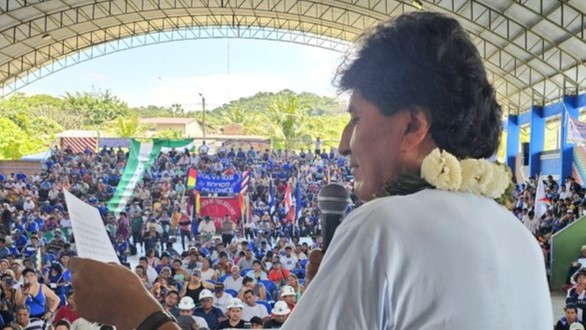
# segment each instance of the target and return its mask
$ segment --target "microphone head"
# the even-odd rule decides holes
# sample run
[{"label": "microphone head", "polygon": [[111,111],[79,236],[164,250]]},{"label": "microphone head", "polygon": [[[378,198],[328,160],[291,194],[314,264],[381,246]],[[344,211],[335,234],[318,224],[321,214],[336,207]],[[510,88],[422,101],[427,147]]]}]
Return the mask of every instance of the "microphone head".
[{"label": "microphone head", "polygon": [[322,214],[339,214],[344,215],[347,209],[351,202],[349,193],[344,186],[336,183],[332,183],[325,186],[320,189],[318,196],[318,206]]}]

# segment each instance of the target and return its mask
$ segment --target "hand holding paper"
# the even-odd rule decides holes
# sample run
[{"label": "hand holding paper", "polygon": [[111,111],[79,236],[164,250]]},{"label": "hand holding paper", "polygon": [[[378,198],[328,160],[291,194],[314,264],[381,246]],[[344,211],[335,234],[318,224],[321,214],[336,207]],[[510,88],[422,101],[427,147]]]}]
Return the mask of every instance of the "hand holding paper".
[{"label": "hand holding paper", "polygon": [[106,230],[99,212],[97,209],[85,203],[64,189],[64,194],[71,220],[77,249],[79,257],[92,259],[98,261],[109,263],[110,262],[120,264],[118,257],[107,234]]}]

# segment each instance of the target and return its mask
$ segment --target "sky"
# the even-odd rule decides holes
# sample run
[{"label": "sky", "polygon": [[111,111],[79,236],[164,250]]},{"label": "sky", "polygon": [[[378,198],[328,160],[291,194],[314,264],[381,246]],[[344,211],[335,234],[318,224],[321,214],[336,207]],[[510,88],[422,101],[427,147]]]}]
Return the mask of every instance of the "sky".
[{"label": "sky", "polygon": [[254,95],[258,92],[277,92],[286,88],[298,92],[310,92],[323,96],[339,96],[331,82],[343,57],[341,53],[314,47],[284,42],[246,39],[208,39],[172,42],[130,49],[90,60],[47,76],[24,87],[20,91],[28,95],[42,93],[59,97],[68,92],[100,90],[109,90],[133,107],[151,105],[166,106],[179,102],[187,111],[200,110],[202,105],[200,93],[206,98],[206,109],[212,109],[235,99]]}]

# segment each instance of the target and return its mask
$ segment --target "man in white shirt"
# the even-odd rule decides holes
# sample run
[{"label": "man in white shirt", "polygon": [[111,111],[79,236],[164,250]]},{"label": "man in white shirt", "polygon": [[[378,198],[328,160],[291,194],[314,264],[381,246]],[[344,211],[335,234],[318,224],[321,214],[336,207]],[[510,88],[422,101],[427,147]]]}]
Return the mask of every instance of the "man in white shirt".
[{"label": "man in white shirt", "polygon": [[36,318],[30,319],[30,308],[25,305],[23,306],[17,306],[15,312],[15,325],[19,326],[22,329],[36,329],[41,330],[48,329],[48,327],[43,320]]},{"label": "man in white shirt", "polygon": [[290,271],[296,268],[298,268],[298,258],[293,255],[292,254],[292,247],[288,245],[287,247],[286,245],[285,251],[286,255],[280,258],[281,262],[281,263],[285,269],[289,270]]},{"label": "man in white shirt", "polygon": [[535,235],[539,227],[539,219],[536,218],[535,215],[534,211],[529,211],[527,215],[527,217],[524,223],[525,227],[531,232],[531,234]]},{"label": "man in white shirt", "polygon": [[60,221],[60,225],[62,229],[67,229],[65,230],[70,231],[71,227],[72,227],[71,222],[70,218],[69,220],[69,215],[66,213],[65,213]]},{"label": "man in white shirt", "polygon": [[253,252],[251,249],[247,249],[245,253],[245,257],[240,259],[238,263],[238,267],[242,269],[251,268],[253,268],[254,261],[256,260],[254,257]]},{"label": "man in white shirt", "polygon": [[154,267],[150,267],[148,264],[147,258],[146,257],[142,257],[139,259],[139,263],[144,269],[148,279],[149,285],[153,286],[152,285],[158,276],[158,274]]},{"label": "man in white shirt", "polygon": [[231,268],[231,272],[232,276],[225,279],[223,283],[226,289],[230,289],[235,291],[238,292],[240,291],[243,285],[243,279],[240,274],[240,269],[238,266],[234,266]]},{"label": "man in white shirt", "polygon": [[570,198],[572,197],[572,193],[567,189],[566,185],[561,185],[560,198],[561,200],[565,200],[566,198]]},{"label": "man in white shirt", "polygon": [[268,311],[265,306],[256,303],[256,298],[252,289],[248,289],[244,294],[244,300],[245,304],[243,309],[241,319],[245,321],[245,322],[249,322],[252,317],[256,316],[262,319],[265,319],[269,317]]},{"label": "man in white shirt", "polygon": [[215,290],[213,298],[213,306],[219,308],[224,313],[228,312],[227,311],[227,307],[230,303],[233,297],[231,295],[224,292],[224,284],[220,283],[216,283],[215,286]]},{"label": "man in white shirt", "polygon": [[201,221],[198,227],[198,231],[201,233],[199,234],[210,237],[214,235],[216,231],[216,228],[214,223],[209,216],[205,216],[204,221]]},{"label": "man in white shirt", "polygon": [[204,155],[208,155],[207,154],[209,150],[209,147],[207,146],[205,141],[203,141],[203,143],[199,148],[198,150],[200,154]]},{"label": "man in white shirt", "polygon": [[300,261],[300,260],[304,260],[307,259],[307,255],[301,250],[301,245],[297,244],[295,248],[294,256]]},{"label": "man in white shirt", "polygon": [[33,210],[35,208],[35,204],[34,201],[32,201],[31,197],[26,197],[26,199],[24,203],[23,204],[23,209],[28,212],[29,211]]}]

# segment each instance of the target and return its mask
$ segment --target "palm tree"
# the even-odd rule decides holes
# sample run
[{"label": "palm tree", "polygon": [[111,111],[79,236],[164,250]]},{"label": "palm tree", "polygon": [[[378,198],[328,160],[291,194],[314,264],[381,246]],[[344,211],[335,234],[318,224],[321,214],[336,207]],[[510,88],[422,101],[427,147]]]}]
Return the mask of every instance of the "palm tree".
[{"label": "palm tree", "polygon": [[133,115],[125,118],[123,117],[118,117],[116,122],[115,133],[116,136],[124,138],[139,137],[145,132],[147,128],[140,124],[140,121],[137,115]]},{"label": "palm tree", "polygon": [[275,140],[278,146],[282,146],[284,149],[293,150],[312,142],[312,131],[316,132],[323,128],[320,122],[315,120],[311,120],[306,109],[301,107],[297,96],[293,95],[277,95],[272,103],[267,109],[265,114],[266,122],[265,130],[268,136]]}]

